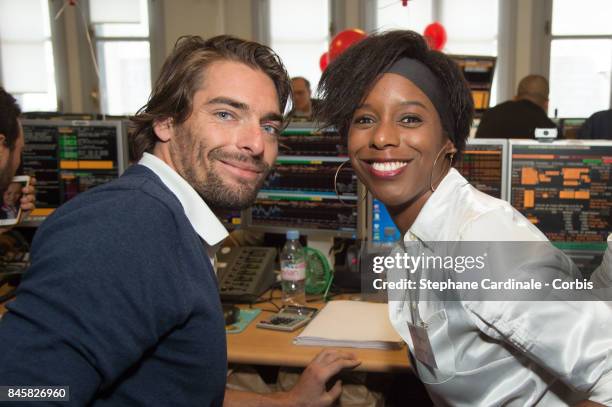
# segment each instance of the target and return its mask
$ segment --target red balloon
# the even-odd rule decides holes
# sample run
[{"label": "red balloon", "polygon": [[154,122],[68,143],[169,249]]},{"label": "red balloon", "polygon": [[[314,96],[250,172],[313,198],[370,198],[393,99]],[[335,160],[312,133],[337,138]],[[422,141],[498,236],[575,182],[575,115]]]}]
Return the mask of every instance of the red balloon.
[{"label": "red balloon", "polygon": [[438,50],[442,50],[447,40],[447,34],[445,29],[443,25],[438,22],[430,23],[424,30],[424,35],[431,49]]},{"label": "red balloon", "polygon": [[319,62],[320,67],[321,71],[325,71],[329,63],[329,54],[328,52],[324,52],[321,56]]},{"label": "red balloon", "polygon": [[359,29],[349,29],[339,33],[333,38],[329,48],[329,59],[330,61],[334,59],[352,45],[360,41],[366,37],[366,33]]}]

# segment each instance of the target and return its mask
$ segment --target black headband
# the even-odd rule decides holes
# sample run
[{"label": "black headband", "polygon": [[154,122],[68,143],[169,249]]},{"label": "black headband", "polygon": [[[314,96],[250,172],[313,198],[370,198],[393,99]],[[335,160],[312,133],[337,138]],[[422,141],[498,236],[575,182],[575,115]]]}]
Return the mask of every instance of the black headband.
[{"label": "black headband", "polygon": [[447,100],[439,84],[438,80],[431,70],[424,64],[418,60],[404,57],[396,61],[385,73],[393,73],[401,75],[415,84],[429,99],[437,111],[443,127],[446,131],[450,132],[449,136],[451,137],[454,130],[454,122],[452,113]]}]

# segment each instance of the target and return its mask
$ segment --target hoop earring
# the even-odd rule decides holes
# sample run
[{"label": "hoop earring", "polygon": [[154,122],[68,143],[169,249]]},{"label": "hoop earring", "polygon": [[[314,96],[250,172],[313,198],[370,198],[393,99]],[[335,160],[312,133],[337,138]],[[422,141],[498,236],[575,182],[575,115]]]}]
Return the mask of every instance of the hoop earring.
[{"label": "hoop earring", "polygon": [[[434,188],[432,183],[433,179],[433,173],[435,169],[436,163],[440,156],[440,154],[444,149],[443,147],[438,153],[435,159],[433,164],[432,169],[430,176],[430,190],[435,193],[435,188]],[[450,158],[450,162],[449,171],[452,167],[452,163],[454,158],[455,153],[451,153]]]},{"label": "hoop earring", "polygon": [[[347,159],[338,166],[335,172],[333,184],[334,184],[334,190],[338,200],[344,205],[347,206],[351,206],[351,204],[349,204],[342,200],[342,199],[338,191],[337,184],[337,180],[339,173],[343,166],[350,162],[350,159]],[[367,190],[366,193],[360,200],[363,201],[367,196]]]}]

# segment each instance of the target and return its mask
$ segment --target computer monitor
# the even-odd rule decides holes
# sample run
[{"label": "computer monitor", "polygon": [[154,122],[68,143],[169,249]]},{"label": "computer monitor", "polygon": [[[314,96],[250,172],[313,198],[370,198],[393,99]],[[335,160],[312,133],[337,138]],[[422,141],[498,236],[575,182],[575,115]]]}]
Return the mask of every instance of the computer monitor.
[{"label": "computer monitor", "polygon": [[499,199],[506,199],[507,193],[508,168],[507,161],[507,153],[508,143],[507,139],[469,139],[460,159],[456,165],[457,170],[477,189]]},{"label": "computer monitor", "polygon": [[[507,139],[469,139],[460,160],[456,165],[456,169],[476,188],[496,198],[506,199],[508,172],[508,159],[507,155],[508,143]],[[368,233],[370,241],[375,245],[391,245],[400,239],[400,234],[383,203],[368,194]]]},{"label": "computer monitor", "polygon": [[346,139],[343,139],[339,133],[333,129],[320,129],[316,123],[308,122],[290,123],[288,127],[284,130],[279,141],[279,155],[290,156],[304,156],[347,157],[348,153]]},{"label": "computer monitor", "polygon": [[511,204],[521,212],[560,248],[571,250],[604,250],[606,246],[606,239],[611,230],[612,200],[612,141],[594,140],[562,140],[546,143],[529,140],[510,140],[510,177],[509,195]]},{"label": "computer monitor", "polygon": [[32,112],[25,112],[21,115],[22,119],[41,120],[65,120],[63,121],[72,120],[98,120],[100,117],[100,115],[95,113],[77,113],[55,112],[36,111]]},{"label": "computer monitor", "polygon": [[[335,130],[318,131],[315,126],[306,126],[302,122],[300,127],[290,127],[279,138],[279,149],[281,153],[258,195],[256,203],[243,215],[248,228],[281,233],[289,229],[297,229],[304,233],[330,234],[341,237],[357,237],[359,230],[359,200],[357,179],[348,162],[344,164],[336,176],[337,168],[349,158],[341,154],[346,148],[339,135]],[[334,188],[334,177],[337,181],[338,196]]]},{"label": "computer monitor", "polygon": [[375,198],[370,194],[368,194],[368,206],[369,240],[374,245],[391,245],[400,240],[401,238],[401,233],[394,223],[388,211],[382,202]]},{"label": "computer monitor", "polygon": [[24,173],[35,176],[37,180],[36,208],[30,215],[25,224],[35,225],[43,220],[58,207],[79,193],[93,187],[107,182],[116,178],[125,170],[127,161],[127,147],[124,127],[120,121],[71,121],[49,120],[26,120],[22,120],[25,142],[22,163]]},{"label": "computer monitor", "polygon": [[478,117],[489,107],[491,91],[496,63],[496,57],[488,56],[458,55],[449,55],[458,65],[469,85],[473,96],[475,112]]}]

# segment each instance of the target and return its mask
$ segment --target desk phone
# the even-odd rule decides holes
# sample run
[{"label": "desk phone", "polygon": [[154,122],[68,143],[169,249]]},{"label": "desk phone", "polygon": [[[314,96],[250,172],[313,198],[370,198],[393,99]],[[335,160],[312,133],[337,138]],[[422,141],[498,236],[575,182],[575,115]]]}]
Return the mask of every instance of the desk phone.
[{"label": "desk phone", "polygon": [[219,283],[221,300],[225,302],[239,302],[248,303],[253,302],[273,285],[276,281],[274,270],[277,249],[268,247],[222,247],[217,254],[216,266]]}]

